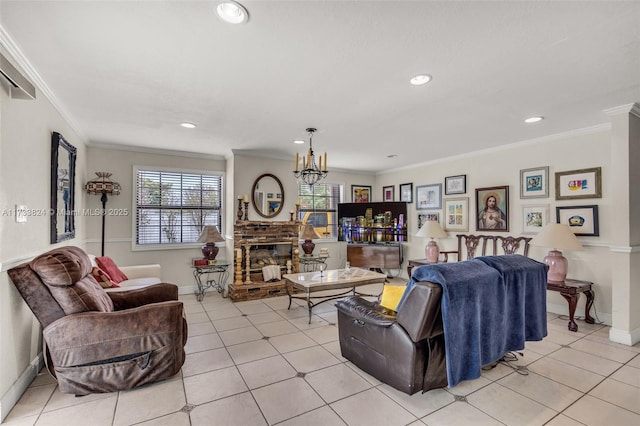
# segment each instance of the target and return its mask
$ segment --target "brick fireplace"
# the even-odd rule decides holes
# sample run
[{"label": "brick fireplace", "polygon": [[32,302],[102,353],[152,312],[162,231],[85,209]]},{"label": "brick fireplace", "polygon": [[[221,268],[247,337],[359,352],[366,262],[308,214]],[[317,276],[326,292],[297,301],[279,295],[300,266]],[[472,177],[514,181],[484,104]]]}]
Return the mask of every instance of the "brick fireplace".
[{"label": "brick fireplace", "polygon": [[265,282],[262,267],[276,265],[280,270],[281,275],[291,272],[299,272],[299,221],[236,221],[234,228],[234,283],[229,285],[229,296],[234,301],[252,300],[278,296],[287,294],[284,280]]}]

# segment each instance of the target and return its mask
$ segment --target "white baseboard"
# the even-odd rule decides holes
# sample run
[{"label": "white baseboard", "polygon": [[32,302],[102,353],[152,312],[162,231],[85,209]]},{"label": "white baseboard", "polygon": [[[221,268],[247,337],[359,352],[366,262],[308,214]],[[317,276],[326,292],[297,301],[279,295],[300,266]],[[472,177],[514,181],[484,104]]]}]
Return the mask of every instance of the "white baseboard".
[{"label": "white baseboard", "polygon": [[0,422],[3,422],[9,413],[29,386],[33,381],[44,364],[42,353],[40,353],[29,365],[14,384],[9,389],[0,401]]},{"label": "white baseboard", "polygon": [[614,342],[619,343],[630,346],[632,346],[639,342],[640,342],[640,328],[631,331],[627,331],[614,328],[611,328],[609,335],[609,339]]}]

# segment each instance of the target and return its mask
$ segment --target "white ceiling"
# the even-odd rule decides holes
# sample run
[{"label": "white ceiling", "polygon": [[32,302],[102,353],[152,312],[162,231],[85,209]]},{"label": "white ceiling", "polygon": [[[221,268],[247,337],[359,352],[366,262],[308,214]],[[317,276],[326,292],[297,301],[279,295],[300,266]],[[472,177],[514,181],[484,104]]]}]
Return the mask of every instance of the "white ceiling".
[{"label": "white ceiling", "polygon": [[[636,1],[481,1],[241,1],[251,14],[248,24],[233,26],[216,18],[215,1],[0,1],[0,21],[5,41],[13,42],[54,96],[57,105],[89,144],[108,144],[222,155],[243,152],[288,159],[307,148],[292,144],[293,139],[307,138],[305,127],[318,127],[313,143],[316,152],[328,151],[329,167],[369,172],[377,172],[469,152],[610,123],[604,110],[640,101],[640,2]],[[433,82],[419,88],[408,85],[409,78],[419,72],[433,75]],[[540,124],[528,125],[522,121],[533,114],[546,116]],[[192,131],[178,126],[183,120],[198,124]]]}]

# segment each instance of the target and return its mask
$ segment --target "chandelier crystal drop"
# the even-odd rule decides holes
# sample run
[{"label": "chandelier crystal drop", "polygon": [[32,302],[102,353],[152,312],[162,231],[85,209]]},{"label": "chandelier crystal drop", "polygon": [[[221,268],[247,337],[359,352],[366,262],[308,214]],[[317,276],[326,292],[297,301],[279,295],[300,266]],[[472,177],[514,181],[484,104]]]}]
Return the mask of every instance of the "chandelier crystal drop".
[{"label": "chandelier crystal drop", "polygon": [[319,181],[325,178],[328,173],[327,168],[327,156],[326,151],[323,156],[319,156],[319,166],[316,162],[316,160],[312,145],[312,141],[313,133],[318,130],[315,128],[307,128],[306,130],[309,134],[309,148],[306,156],[303,155],[300,163],[299,154],[296,152],[294,176],[308,185],[313,186]]}]

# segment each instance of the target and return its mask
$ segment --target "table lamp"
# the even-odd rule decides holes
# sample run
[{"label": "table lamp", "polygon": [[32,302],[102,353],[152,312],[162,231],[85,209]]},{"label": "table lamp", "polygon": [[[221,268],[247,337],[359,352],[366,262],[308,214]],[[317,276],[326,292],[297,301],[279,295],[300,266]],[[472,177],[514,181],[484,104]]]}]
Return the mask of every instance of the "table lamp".
[{"label": "table lamp", "polygon": [[311,256],[315,247],[315,243],[311,240],[321,238],[316,232],[312,224],[305,224],[302,228],[299,237],[305,241],[301,245],[304,252],[305,256]]},{"label": "table lamp", "polygon": [[209,260],[215,260],[219,250],[215,243],[226,241],[219,232],[216,226],[210,225],[205,225],[197,241],[201,243],[205,243],[202,247],[202,252],[204,257]]},{"label": "table lamp", "polygon": [[559,249],[570,250],[583,250],[583,247],[567,224],[552,223],[545,226],[529,243],[533,246],[550,247],[554,248],[544,257],[544,263],[549,266],[548,273],[548,281],[556,283],[564,283],[568,269],[568,262]]},{"label": "table lamp", "polygon": [[425,237],[432,238],[425,247],[425,256],[428,263],[437,263],[439,255],[439,248],[434,238],[446,238],[448,235],[442,228],[437,221],[426,221],[415,236],[424,238]]}]

